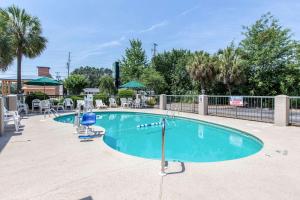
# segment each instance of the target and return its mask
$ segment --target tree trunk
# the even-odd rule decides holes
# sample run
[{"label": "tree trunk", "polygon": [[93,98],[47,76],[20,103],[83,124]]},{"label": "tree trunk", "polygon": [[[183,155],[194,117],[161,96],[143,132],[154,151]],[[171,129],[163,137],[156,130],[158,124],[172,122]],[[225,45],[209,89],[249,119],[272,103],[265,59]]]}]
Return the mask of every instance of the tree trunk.
[{"label": "tree trunk", "polygon": [[205,85],[203,81],[201,81],[200,85],[201,83],[201,94],[204,95],[205,93]]},{"label": "tree trunk", "polygon": [[21,75],[21,71],[22,55],[22,51],[19,49],[18,48],[17,55],[17,94],[22,94],[22,90]]},{"label": "tree trunk", "polygon": [[227,84],[228,92],[229,90],[229,95],[231,95],[231,90],[232,92],[230,84]]}]

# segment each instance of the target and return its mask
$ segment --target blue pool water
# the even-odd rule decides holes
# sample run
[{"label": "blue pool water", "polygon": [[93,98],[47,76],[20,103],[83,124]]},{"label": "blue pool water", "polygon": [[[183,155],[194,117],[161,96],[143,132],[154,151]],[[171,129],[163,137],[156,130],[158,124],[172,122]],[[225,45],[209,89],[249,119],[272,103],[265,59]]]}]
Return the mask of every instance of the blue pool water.
[{"label": "blue pool water", "polygon": [[[260,151],[263,146],[262,142],[256,138],[238,130],[196,120],[175,117],[175,119],[167,118],[166,133],[166,159],[170,161],[174,160],[178,161],[201,162],[212,162],[236,159],[248,156]],[[141,124],[159,122],[163,119],[161,115],[146,114],[142,113],[122,112],[102,112],[97,114],[97,121],[96,125],[102,126],[106,129],[106,133],[103,139],[106,144],[116,150],[128,154],[145,158],[160,159],[161,155],[161,126],[152,126],[144,128],[136,127]],[[55,120],[60,122],[73,123],[74,115],[58,116]]]}]

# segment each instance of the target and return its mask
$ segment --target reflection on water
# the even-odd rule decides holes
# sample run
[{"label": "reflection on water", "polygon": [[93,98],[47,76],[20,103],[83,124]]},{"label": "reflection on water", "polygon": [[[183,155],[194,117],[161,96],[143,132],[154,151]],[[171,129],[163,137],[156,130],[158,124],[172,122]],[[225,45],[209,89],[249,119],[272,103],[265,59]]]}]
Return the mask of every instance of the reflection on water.
[{"label": "reflection on water", "polygon": [[242,147],[243,145],[243,137],[239,136],[241,135],[234,134],[230,134],[229,139],[230,144],[231,144],[238,147]]},{"label": "reflection on water", "polygon": [[116,118],[116,114],[110,114],[109,116],[109,120],[111,120],[111,121],[115,119]]},{"label": "reflection on water", "polygon": [[202,125],[198,125],[198,137],[199,139],[203,139],[204,137],[204,126]]}]

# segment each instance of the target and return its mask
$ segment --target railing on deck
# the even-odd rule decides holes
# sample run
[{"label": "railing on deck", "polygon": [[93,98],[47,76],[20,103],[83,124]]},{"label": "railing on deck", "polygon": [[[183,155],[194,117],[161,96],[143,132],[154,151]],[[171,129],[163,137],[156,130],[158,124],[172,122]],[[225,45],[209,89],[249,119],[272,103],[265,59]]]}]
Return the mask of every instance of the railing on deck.
[{"label": "railing on deck", "polygon": [[266,96],[241,96],[242,100],[242,105],[237,106],[230,104],[230,100],[231,96],[214,96],[212,95],[208,97],[208,114],[211,115],[227,117],[257,121],[268,122],[274,122],[274,97]]},{"label": "railing on deck", "polygon": [[300,97],[289,97],[290,102],[289,119],[289,124],[294,125],[300,126]]},{"label": "railing on deck", "polygon": [[194,113],[198,113],[198,105],[199,95],[166,95],[167,101],[167,110],[177,111],[184,112]]}]

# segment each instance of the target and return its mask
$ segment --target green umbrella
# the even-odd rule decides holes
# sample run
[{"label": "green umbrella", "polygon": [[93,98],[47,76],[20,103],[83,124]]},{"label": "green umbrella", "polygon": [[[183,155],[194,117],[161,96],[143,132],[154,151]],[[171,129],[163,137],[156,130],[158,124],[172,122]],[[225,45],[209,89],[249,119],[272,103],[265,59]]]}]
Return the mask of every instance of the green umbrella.
[{"label": "green umbrella", "polygon": [[44,86],[44,95],[45,93],[45,86],[56,86],[61,85],[63,84],[51,78],[45,77],[40,77],[42,78],[38,78],[24,83],[27,85],[43,86]]},{"label": "green umbrella", "polygon": [[121,87],[121,88],[136,89],[142,89],[146,88],[145,85],[144,85],[141,83],[137,81],[131,81],[127,83],[119,87]]}]

